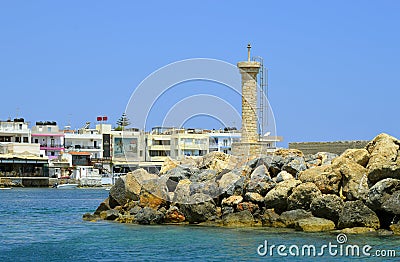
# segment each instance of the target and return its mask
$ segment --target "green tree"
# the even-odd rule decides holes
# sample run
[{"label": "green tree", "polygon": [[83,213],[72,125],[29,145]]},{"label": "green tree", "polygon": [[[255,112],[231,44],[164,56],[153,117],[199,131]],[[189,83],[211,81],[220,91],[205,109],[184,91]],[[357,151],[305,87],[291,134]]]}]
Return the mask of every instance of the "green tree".
[{"label": "green tree", "polygon": [[116,130],[124,130],[125,127],[131,124],[126,114],[127,113],[123,113],[121,117],[118,119],[117,124],[118,128],[117,126]]}]

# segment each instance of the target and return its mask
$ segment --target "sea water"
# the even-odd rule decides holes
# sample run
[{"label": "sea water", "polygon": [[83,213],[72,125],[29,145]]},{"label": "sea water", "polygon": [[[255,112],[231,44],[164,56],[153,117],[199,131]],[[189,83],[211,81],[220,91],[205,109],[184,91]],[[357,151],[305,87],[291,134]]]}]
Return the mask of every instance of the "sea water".
[{"label": "sea water", "polygon": [[[101,189],[75,189],[63,190],[58,189],[16,188],[10,190],[0,190],[0,261],[228,261],[308,261],[312,259],[319,261],[345,261],[351,259],[373,261],[400,261],[400,236],[375,236],[347,235],[347,241],[338,245],[337,233],[303,233],[280,229],[258,228],[222,228],[218,227],[165,225],[146,226],[102,221],[98,222],[82,221],[82,214],[94,211],[100,202],[107,197],[108,191]],[[347,245],[356,246],[360,248],[360,256],[345,253]],[[367,257],[361,249],[367,245],[371,247]],[[378,257],[376,250],[385,251],[387,257]],[[316,247],[316,253],[307,253],[310,246]],[[396,257],[388,257],[388,250],[394,250]],[[330,244],[335,246],[329,254],[328,247],[320,248]],[[278,246],[283,246],[278,254]]]}]

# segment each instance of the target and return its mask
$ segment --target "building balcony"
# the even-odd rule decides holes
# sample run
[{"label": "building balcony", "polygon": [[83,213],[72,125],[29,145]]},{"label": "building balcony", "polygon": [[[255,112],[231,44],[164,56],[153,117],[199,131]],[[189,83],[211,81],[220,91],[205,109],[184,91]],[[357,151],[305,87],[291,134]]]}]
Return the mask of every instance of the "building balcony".
[{"label": "building balcony", "polygon": [[170,151],[171,147],[170,145],[150,145],[152,146],[148,146],[149,150],[163,150]]},{"label": "building balcony", "polygon": [[206,150],[208,149],[208,145],[206,144],[190,144],[184,143],[186,144],[180,143],[182,144],[179,144],[180,149],[197,150]]},{"label": "building balcony", "polygon": [[149,161],[154,162],[163,162],[169,157],[167,156],[150,156],[152,157],[148,157],[150,158]]},{"label": "building balcony", "polygon": [[62,145],[55,144],[51,145],[50,143],[50,145],[46,144],[41,144],[40,147],[41,150],[52,150],[59,151],[64,150],[64,146]]},{"label": "building balcony", "polygon": [[69,150],[74,149],[83,149],[87,150],[85,149],[94,150],[99,150],[102,148],[99,146],[91,146],[75,145],[66,145],[65,148]]}]

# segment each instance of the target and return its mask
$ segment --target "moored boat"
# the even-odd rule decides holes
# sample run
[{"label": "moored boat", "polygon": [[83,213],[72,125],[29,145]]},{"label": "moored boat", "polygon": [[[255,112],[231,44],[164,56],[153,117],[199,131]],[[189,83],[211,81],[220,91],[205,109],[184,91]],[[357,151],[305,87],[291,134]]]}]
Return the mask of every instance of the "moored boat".
[{"label": "moored boat", "polygon": [[77,188],[78,184],[71,184],[73,183],[69,184],[69,183],[67,184],[60,184],[56,186],[56,188],[61,189],[72,189]]}]

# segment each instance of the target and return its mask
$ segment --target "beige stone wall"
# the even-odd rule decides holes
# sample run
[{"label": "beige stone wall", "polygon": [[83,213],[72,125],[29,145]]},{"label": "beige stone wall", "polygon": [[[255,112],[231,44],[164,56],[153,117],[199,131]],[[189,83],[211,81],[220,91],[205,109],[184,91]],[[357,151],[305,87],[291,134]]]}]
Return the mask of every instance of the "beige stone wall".
[{"label": "beige stone wall", "polygon": [[308,154],[314,154],[320,152],[328,152],[338,154],[338,155],[343,153],[346,149],[355,148],[362,148],[366,146],[369,141],[336,141],[334,142],[299,142],[289,143],[289,149],[297,149],[302,151],[305,155]]}]

